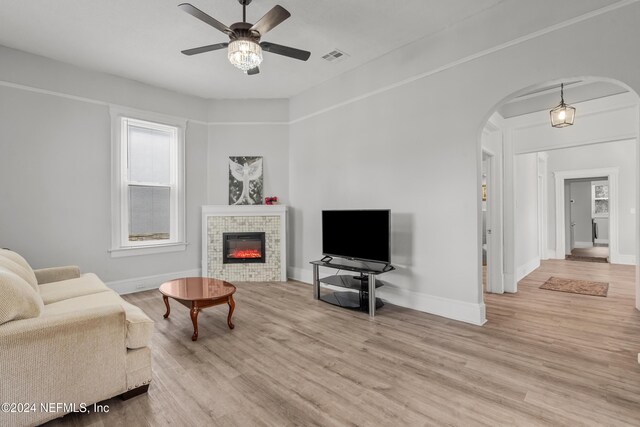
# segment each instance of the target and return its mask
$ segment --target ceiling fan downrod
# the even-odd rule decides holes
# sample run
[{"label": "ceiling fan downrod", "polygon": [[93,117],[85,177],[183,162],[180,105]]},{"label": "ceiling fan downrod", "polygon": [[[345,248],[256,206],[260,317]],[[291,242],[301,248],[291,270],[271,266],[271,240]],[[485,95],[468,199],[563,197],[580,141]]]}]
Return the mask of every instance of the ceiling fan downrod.
[{"label": "ceiling fan downrod", "polygon": [[246,22],[246,6],[248,6],[251,2],[253,0],[238,0],[239,2],[243,7],[243,22],[247,23]]}]

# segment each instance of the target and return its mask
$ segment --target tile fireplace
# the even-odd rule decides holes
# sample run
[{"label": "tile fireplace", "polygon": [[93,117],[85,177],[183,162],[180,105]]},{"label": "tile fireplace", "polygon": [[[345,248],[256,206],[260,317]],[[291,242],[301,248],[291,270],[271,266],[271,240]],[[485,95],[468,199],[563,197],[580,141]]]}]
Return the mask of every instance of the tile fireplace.
[{"label": "tile fireplace", "polygon": [[215,278],[232,282],[237,281],[287,281],[287,276],[287,234],[287,225],[286,221],[287,207],[283,205],[251,205],[233,206],[208,205],[202,207],[202,272],[204,277]]}]

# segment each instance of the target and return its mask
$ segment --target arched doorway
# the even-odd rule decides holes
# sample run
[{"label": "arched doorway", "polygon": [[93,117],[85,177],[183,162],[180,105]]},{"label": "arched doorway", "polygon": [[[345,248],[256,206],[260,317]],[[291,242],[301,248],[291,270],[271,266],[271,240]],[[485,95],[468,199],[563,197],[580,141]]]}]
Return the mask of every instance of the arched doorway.
[{"label": "arched doorway", "polygon": [[[636,214],[639,189],[636,180],[638,168],[638,137],[640,125],[637,93],[621,82],[605,78],[577,77],[551,81],[527,87],[503,99],[489,114],[479,140],[479,181],[483,186],[479,191],[486,195],[486,200],[482,200],[478,215],[480,239],[479,258],[480,293],[516,293],[518,282],[546,260],[565,258],[558,248],[564,244],[560,230],[563,216],[555,213],[561,198],[556,190],[556,180],[563,176],[556,167],[548,170],[549,152],[555,157],[560,151],[590,147],[581,151],[580,156],[594,155],[594,148],[606,144],[619,150],[632,147],[636,154],[625,160],[626,168],[633,162],[633,174],[609,178],[617,197],[611,200],[612,214],[617,216],[608,229],[611,239],[609,260],[615,264],[636,264],[640,231]],[[574,126],[561,129],[552,128],[548,112],[560,102],[560,83],[565,83],[565,100],[578,108]],[[576,173],[583,179],[587,179],[589,169],[594,171],[593,180],[615,175],[610,161],[599,168],[592,166],[598,163],[596,158],[588,167],[581,167],[579,161],[567,162],[566,179]],[[528,182],[517,182],[519,168],[531,168]],[[640,282],[636,267],[635,306],[640,310]],[[518,238],[518,229],[523,223],[528,232],[527,239]],[[628,201],[631,188],[634,202]],[[522,156],[528,156],[527,161],[522,161]],[[625,192],[618,191],[624,185]],[[529,197],[522,197],[524,191]]]}]

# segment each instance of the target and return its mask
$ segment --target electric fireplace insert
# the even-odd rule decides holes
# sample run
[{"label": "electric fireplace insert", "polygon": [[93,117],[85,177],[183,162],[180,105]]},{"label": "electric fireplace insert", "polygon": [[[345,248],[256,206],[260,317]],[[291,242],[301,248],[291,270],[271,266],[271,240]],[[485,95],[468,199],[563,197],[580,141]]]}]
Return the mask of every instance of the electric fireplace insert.
[{"label": "electric fireplace insert", "polygon": [[266,257],[265,236],[265,232],[237,232],[235,233],[223,233],[223,263],[265,263]]}]

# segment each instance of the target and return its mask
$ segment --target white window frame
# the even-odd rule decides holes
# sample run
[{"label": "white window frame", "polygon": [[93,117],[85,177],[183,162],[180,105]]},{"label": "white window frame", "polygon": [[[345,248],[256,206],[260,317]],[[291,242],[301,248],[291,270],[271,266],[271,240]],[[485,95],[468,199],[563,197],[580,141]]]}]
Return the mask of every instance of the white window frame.
[{"label": "white window frame", "polygon": [[[185,142],[186,120],[158,114],[129,109],[110,107],[112,130],[112,192],[111,196],[112,212],[112,240],[110,252],[111,257],[121,257],[179,251],[184,251],[187,245],[185,227]],[[172,163],[170,173],[171,202],[170,207],[170,240],[129,241],[129,194],[127,131],[127,123],[140,125],[153,129],[175,132],[176,143],[171,147],[171,156],[177,161]],[[156,183],[139,183],[155,187]]]},{"label": "white window frame", "polygon": [[[595,200],[606,200],[610,202],[610,192],[609,197],[596,199],[595,192],[595,187],[598,185],[605,185],[609,187],[609,181],[593,181],[591,184],[591,198],[592,214],[592,218],[609,218],[610,206],[609,207],[609,212],[605,213],[596,213]],[[610,190],[610,188],[607,189]]]}]

